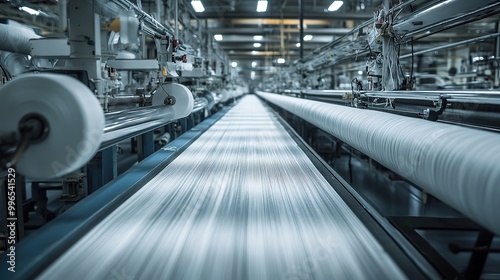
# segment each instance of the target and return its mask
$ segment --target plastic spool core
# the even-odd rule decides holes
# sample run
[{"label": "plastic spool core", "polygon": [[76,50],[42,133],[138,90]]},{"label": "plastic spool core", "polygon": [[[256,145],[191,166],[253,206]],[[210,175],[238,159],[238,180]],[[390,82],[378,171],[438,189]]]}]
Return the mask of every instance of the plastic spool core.
[{"label": "plastic spool core", "polygon": [[19,125],[19,131],[22,131],[26,125],[30,125],[34,126],[33,131],[30,132],[30,144],[35,144],[43,142],[47,137],[49,133],[50,129],[49,124],[46,118],[39,114],[35,113],[30,114],[26,115],[20,120]]},{"label": "plastic spool core", "polygon": [[[17,172],[33,179],[42,179],[57,178],[78,170],[92,158],[98,149],[102,140],[104,125],[104,115],[100,104],[95,96],[89,88],[79,81],[71,77],[63,75],[42,73],[22,75],[5,84],[0,90],[0,117],[2,121],[0,125],[0,136],[15,132],[20,140],[19,124],[28,122],[40,133],[27,149],[16,165]],[[36,128],[40,123],[41,127]]]},{"label": "plastic spool core", "polygon": [[167,96],[164,101],[164,105],[174,105],[176,102],[176,100],[174,96]]}]

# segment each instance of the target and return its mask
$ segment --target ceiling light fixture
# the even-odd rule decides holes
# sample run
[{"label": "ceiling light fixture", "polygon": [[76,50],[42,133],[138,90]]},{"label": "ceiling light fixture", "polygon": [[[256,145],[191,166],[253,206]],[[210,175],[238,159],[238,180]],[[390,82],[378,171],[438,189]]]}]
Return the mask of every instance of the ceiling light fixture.
[{"label": "ceiling light fixture", "polygon": [[216,34],[215,36],[214,34],[214,39],[217,41],[222,41],[223,40],[223,36],[220,34]]},{"label": "ceiling light fixture", "polygon": [[255,39],[253,40],[259,41],[263,39],[263,36],[261,35],[256,35],[252,37]]},{"label": "ceiling light fixture", "polygon": [[331,12],[339,10],[339,8],[343,5],[343,1],[333,1],[333,3],[328,7],[328,11],[332,11]]},{"label": "ceiling light fixture", "polygon": [[200,13],[205,11],[205,9],[201,1],[199,0],[194,0],[190,2],[192,3],[191,4],[193,8],[195,11],[196,12]]},{"label": "ceiling light fixture", "polygon": [[259,0],[257,4],[257,7],[256,11],[259,12],[266,12],[268,3],[268,1],[264,0]]},{"label": "ceiling light fixture", "polygon": [[312,40],[313,36],[314,35],[305,35],[304,37],[304,41],[308,41]]},{"label": "ceiling light fixture", "polygon": [[251,54],[252,52],[252,55],[257,55],[258,53],[258,51],[252,50]]},{"label": "ceiling light fixture", "polygon": [[277,61],[278,64],[284,64],[285,63],[285,59],[283,58],[278,58]]},{"label": "ceiling light fixture", "polygon": [[300,47],[302,45],[300,43],[296,43],[296,47]]},{"label": "ceiling light fixture", "polygon": [[262,44],[260,43],[255,43],[252,45],[256,48],[258,48],[262,46]]},{"label": "ceiling light fixture", "polygon": [[255,68],[257,66],[257,62],[255,61],[253,61],[251,65],[252,65],[252,68]]},{"label": "ceiling light fixture", "polygon": [[231,62],[231,66],[234,68],[236,68],[238,65],[238,63],[236,62]]},{"label": "ceiling light fixture", "polygon": [[30,14],[31,15],[39,15],[41,11],[35,10],[26,6],[23,6],[19,8],[19,9],[24,11]]},{"label": "ceiling light fixture", "polygon": [[256,76],[256,72],[254,71],[252,71],[251,74],[251,79],[254,80]]}]

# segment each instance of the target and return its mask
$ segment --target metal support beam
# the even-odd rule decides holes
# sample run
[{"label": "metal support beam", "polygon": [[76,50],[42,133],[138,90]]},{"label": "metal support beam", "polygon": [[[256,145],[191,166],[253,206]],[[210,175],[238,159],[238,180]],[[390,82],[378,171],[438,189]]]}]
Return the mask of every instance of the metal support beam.
[{"label": "metal support beam", "polygon": [[162,22],[162,18],[163,6],[162,0],[155,0],[156,8],[156,20],[161,23]]},{"label": "metal support beam", "polygon": [[[499,88],[500,86],[500,67],[496,67],[495,72],[494,82],[494,86],[495,88]],[[500,37],[496,37],[495,44],[495,59],[498,59],[500,56]],[[496,29],[497,33],[500,33],[500,21],[496,23]]]},{"label": "metal support beam", "polygon": [[155,152],[154,145],[154,131],[150,131],[148,132],[143,134],[137,137],[137,145],[138,161],[142,161],[143,160]]},{"label": "metal support beam", "polygon": [[186,118],[186,131],[187,131],[194,127],[195,125],[195,119],[194,115],[190,115],[190,116]]},{"label": "metal support beam", "polygon": [[116,145],[114,145],[105,149],[100,152],[91,160],[87,166],[87,194],[91,194],[112,180],[117,177],[117,149]]},{"label": "metal support beam", "polygon": [[179,5],[178,0],[175,0],[175,23],[174,21],[175,29],[175,33],[174,38],[177,39],[178,39],[179,33],[179,26],[178,28],[179,22]]},{"label": "metal support beam", "polygon": [[299,2],[299,24],[300,48],[300,59],[303,59],[304,41],[303,36],[304,38],[304,25],[303,27],[304,20],[303,1],[304,0],[298,0]]},{"label": "metal support beam", "polygon": [[480,279],[488,256],[488,250],[492,243],[494,236],[492,233],[486,230],[480,230],[479,234],[474,247],[480,250],[473,251],[465,274],[465,279]]},{"label": "metal support beam", "polygon": [[187,118],[184,118],[180,120],[179,119],[181,134],[185,133],[187,130]]}]

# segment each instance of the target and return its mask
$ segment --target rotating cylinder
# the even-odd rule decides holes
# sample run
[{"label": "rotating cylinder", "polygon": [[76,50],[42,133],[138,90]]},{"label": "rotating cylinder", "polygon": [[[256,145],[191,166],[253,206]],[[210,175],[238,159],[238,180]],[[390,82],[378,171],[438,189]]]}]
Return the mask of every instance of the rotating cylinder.
[{"label": "rotating cylinder", "polygon": [[358,109],[263,92],[255,92],[258,96],[298,116],[334,136],[427,191],[434,196],[495,233],[500,235],[500,205],[498,201],[500,194],[500,165],[498,161],[500,157],[500,136],[495,133],[390,114],[375,111]]},{"label": "rotating cylinder", "polygon": [[5,135],[16,131],[18,140],[21,136],[17,128],[22,120],[28,116],[33,116],[42,121],[48,132],[45,138],[37,143],[33,143],[29,146],[16,164],[16,168],[18,172],[32,178],[53,178],[75,171],[91,159],[99,147],[102,140],[104,125],[104,115],[98,101],[88,87],[74,78],[68,76],[52,74],[27,74],[14,79],[2,87],[0,91],[0,97],[2,101],[0,107],[0,118],[3,122],[0,126],[0,135]]}]

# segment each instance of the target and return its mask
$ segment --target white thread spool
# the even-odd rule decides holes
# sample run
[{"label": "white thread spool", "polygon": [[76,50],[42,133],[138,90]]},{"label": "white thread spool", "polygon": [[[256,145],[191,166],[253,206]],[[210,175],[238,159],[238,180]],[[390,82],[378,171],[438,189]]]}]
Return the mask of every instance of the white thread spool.
[{"label": "white thread spool", "polygon": [[179,84],[173,83],[168,84],[164,84],[159,87],[158,88],[153,96],[152,103],[156,106],[165,104],[165,99],[169,96],[173,96],[175,99],[175,103],[172,107],[175,113],[175,119],[183,118],[187,116],[192,113],[194,102],[193,96],[191,92],[186,86]]},{"label": "white thread spool", "polygon": [[102,139],[104,124],[104,116],[101,106],[94,95],[87,86],[72,77],[54,74],[27,74],[18,77],[8,83],[0,89],[0,118],[2,122],[0,126],[0,136],[13,132],[17,132],[20,120],[27,115],[35,113],[46,119],[49,127],[49,132],[47,138],[41,142],[29,146],[15,167],[18,172],[28,177],[41,179],[58,177],[77,170],[91,159],[98,149]]}]

